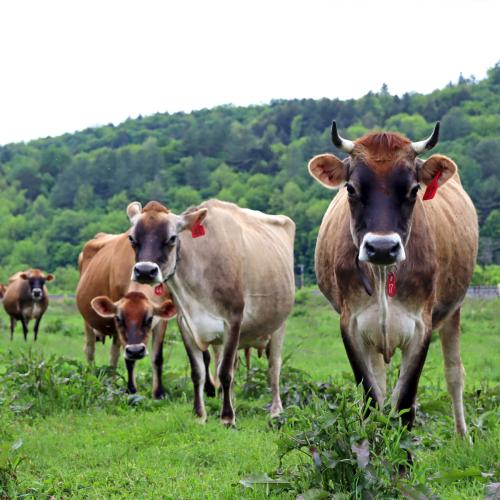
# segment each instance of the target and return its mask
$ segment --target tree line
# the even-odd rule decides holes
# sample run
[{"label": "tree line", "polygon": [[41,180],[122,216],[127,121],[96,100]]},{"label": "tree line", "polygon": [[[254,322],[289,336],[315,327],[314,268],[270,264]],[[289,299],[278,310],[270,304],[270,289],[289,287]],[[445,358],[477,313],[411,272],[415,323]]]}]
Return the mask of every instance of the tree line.
[{"label": "tree line", "polygon": [[464,186],[476,205],[481,227],[480,264],[500,264],[500,63],[490,69],[484,81],[460,76],[457,82],[428,94],[407,93],[400,97],[391,94],[385,84],[378,93],[371,92],[359,99],[277,100],[265,105],[244,107],[224,106],[187,113],[159,113],[152,116],[129,119],[117,126],[111,124],[60,136],[0,146],[0,282],[19,269],[36,266],[57,273],[60,288],[72,289],[77,278],[76,262],[83,243],[99,231],[122,232],[129,226],[124,211],[130,201],[160,200],[177,213],[212,196],[243,206],[272,213],[285,213],[297,223],[296,262],[304,266],[306,281],[314,281],[313,254],[319,224],[333,194],[313,181],[307,173],[307,161],[316,154],[335,150],[330,140],[330,121],[335,118],[344,137],[354,139],[373,129],[399,131],[413,140],[421,140],[431,132],[434,122],[441,120],[441,139],[436,151],[457,161]]}]

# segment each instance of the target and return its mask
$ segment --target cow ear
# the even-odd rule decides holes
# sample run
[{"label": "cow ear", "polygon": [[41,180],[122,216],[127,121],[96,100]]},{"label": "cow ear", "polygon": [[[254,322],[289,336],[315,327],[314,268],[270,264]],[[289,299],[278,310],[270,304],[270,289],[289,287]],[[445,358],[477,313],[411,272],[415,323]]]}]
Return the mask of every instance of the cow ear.
[{"label": "cow ear", "polygon": [[167,320],[173,318],[176,314],[176,309],[174,304],[171,300],[167,299],[161,304],[153,308],[153,314]]},{"label": "cow ear", "polygon": [[0,299],[3,298],[4,295],[6,290],[6,286],[2,284],[0,284]]},{"label": "cow ear", "polygon": [[140,202],[136,201],[135,201],[131,203],[130,203],[127,208],[127,215],[132,225],[133,224],[134,224],[137,217],[141,214],[142,210],[142,206]]},{"label": "cow ear", "polygon": [[45,280],[49,282],[55,280],[55,276],[52,274],[48,274],[47,276],[46,274]]},{"label": "cow ear", "polygon": [[22,273],[20,273],[19,276],[21,279],[26,280],[28,279],[28,274],[24,272]]},{"label": "cow ear", "polygon": [[420,166],[419,174],[420,182],[427,186],[433,180],[437,172],[440,172],[441,174],[438,180],[438,185],[440,186],[447,182],[457,171],[457,166],[453,161],[446,156],[435,154],[423,162]]},{"label": "cow ear", "polygon": [[98,315],[105,318],[110,318],[115,316],[117,310],[117,306],[106,296],[99,296],[94,298],[91,302],[91,306]]},{"label": "cow ear", "polygon": [[348,169],[348,159],[344,162],[332,154],[322,154],[311,159],[308,165],[308,169],[311,176],[315,178],[318,182],[327,188],[332,189],[336,189],[343,183],[347,181]]},{"label": "cow ear", "polygon": [[192,227],[202,223],[206,217],[208,212],[208,208],[202,208],[188,214],[184,214],[178,217],[177,230],[182,231],[187,229],[191,229]]}]

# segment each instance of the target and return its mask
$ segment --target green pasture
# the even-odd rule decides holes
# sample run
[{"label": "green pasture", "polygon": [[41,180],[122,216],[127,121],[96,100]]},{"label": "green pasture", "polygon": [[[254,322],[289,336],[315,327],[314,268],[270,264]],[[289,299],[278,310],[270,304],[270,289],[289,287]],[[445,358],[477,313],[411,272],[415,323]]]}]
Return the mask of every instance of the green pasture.
[{"label": "green pasture", "polygon": [[[396,466],[408,456],[398,440],[406,435],[395,423],[384,425],[384,415],[370,417],[365,430],[374,442],[370,444],[370,467],[356,474],[350,493],[342,485],[340,476],[326,476],[324,459],[315,472],[314,460],[352,433],[363,434],[363,420],[355,425],[335,423],[336,434],[324,441],[337,413],[353,417],[362,410],[339,333],[338,317],[315,289],[298,291],[295,309],[289,321],[285,344],[282,394],[288,407],[283,418],[271,425],[265,407],[271,400],[265,385],[265,362],[253,355],[251,378],[248,382],[243,365],[238,370],[236,393],[237,429],[225,429],[218,423],[219,400],[207,398],[208,424],[198,425],[191,413],[192,392],[187,359],[174,322],[169,325],[165,350],[165,380],[168,398],[157,403],[150,398],[150,360],[138,363],[139,396],[126,395],[122,361],[116,378],[106,368],[110,342],[96,347],[96,367],[88,368],[84,362],[82,323],[71,300],[52,303],[42,323],[38,342],[24,342],[19,324],[13,342],[9,340],[7,315],[0,311],[0,495],[10,498],[293,498],[307,490],[306,498],[327,498],[323,490],[341,492],[338,498],[365,497],[370,488],[377,497],[389,497],[390,481],[407,484],[416,499],[418,494],[443,498],[483,498],[490,484],[500,482],[500,300],[466,302],[462,315],[462,356],[466,371],[466,401],[469,435],[465,440],[454,436],[450,402],[446,392],[439,339],[433,340],[420,385],[418,417],[411,439],[413,462],[402,471]],[[375,440],[387,442],[383,458],[376,455]],[[305,432],[312,446],[298,446]],[[390,377],[394,379],[399,358],[394,359]],[[378,476],[377,485],[370,479],[364,482],[370,473]],[[331,465],[333,473],[341,466]]]}]

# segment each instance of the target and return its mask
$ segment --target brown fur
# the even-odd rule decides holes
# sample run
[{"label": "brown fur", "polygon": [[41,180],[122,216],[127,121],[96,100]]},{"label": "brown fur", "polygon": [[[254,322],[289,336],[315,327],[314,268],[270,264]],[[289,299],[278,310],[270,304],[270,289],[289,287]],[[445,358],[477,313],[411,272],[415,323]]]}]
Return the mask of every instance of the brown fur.
[{"label": "brown fur", "polygon": [[[458,345],[459,322],[453,319],[458,315],[471,278],[477,253],[478,231],[476,212],[470,199],[462,188],[454,163],[446,157],[434,154],[426,163],[416,159],[409,140],[399,134],[385,133],[373,133],[355,141],[355,148],[350,158],[351,171],[359,165],[367,166],[381,182],[399,169],[409,168],[415,174],[421,165],[425,183],[429,182],[436,167],[443,172],[443,183],[432,201],[422,201],[422,191],[418,196],[413,209],[410,235],[405,247],[406,259],[397,266],[397,296],[388,303],[406,310],[420,314],[425,326],[420,346],[415,347],[408,358],[409,362],[401,376],[397,407],[411,409],[405,420],[410,426],[413,420],[416,389],[425,358],[432,329],[439,329],[446,332],[442,338],[446,360],[447,377],[454,404],[457,432],[465,432],[459,387],[461,383],[455,367],[461,367]],[[353,242],[350,226],[351,211],[346,190],[342,189],[332,201],[323,219],[318,236],[315,259],[318,283],[321,290],[340,314],[343,340],[357,381],[364,384],[366,391],[381,405],[383,401],[386,382],[376,383],[375,361],[363,357],[360,339],[351,331],[353,311],[361,312],[377,303],[366,292],[356,267],[357,249]],[[360,262],[360,267],[372,284],[376,285],[376,266]],[[406,345],[390,346],[389,352],[391,356],[396,346],[406,350]],[[444,347],[449,345],[455,356],[449,357]]]},{"label": "brown fur", "polygon": [[[85,244],[80,257],[80,268],[81,274],[76,293],[76,303],[85,323],[86,341],[85,350],[88,362],[93,361],[94,355],[96,332],[100,335],[113,337],[110,359],[110,364],[115,368],[119,352],[120,338],[114,319],[101,317],[91,306],[92,299],[98,296],[107,296],[114,302],[120,301],[128,292],[140,292],[154,303],[158,304],[170,297],[168,289],[164,286],[164,294],[158,297],[154,293],[152,287],[131,282],[130,278],[134,262],[134,253],[128,238],[128,232],[117,235],[107,235],[91,240]],[[164,337],[167,325],[166,321],[162,320],[156,328],[158,332],[154,335],[153,358],[162,350]],[[162,397],[163,391],[159,370],[156,370],[156,383],[154,379],[153,393],[154,397]],[[133,368],[129,373],[133,378]]]},{"label": "brown fur", "polygon": [[4,288],[3,299],[3,305],[5,310],[10,317],[11,325],[11,341],[15,327],[17,321],[21,321],[25,340],[27,339],[28,328],[28,324],[31,319],[35,319],[35,341],[37,337],[39,325],[42,318],[48,307],[49,302],[47,286],[43,285],[43,298],[39,301],[35,302],[31,295],[31,291],[28,279],[23,279],[22,276],[26,276],[30,278],[39,278],[46,279],[47,277],[40,269],[29,269],[27,270],[18,272],[9,278],[9,284]]}]

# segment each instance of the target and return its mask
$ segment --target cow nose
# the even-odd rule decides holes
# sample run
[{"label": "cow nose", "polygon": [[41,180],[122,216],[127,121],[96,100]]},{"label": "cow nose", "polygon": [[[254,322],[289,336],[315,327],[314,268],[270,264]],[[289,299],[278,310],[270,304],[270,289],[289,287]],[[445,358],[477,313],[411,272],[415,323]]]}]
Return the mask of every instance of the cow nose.
[{"label": "cow nose", "polygon": [[161,282],[160,275],[161,275],[159,267],[156,263],[150,262],[140,262],[135,265],[133,271],[133,280],[142,283],[148,283],[148,284]]},{"label": "cow nose", "polygon": [[363,239],[362,245],[360,251],[359,260],[369,262],[378,265],[390,265],[405,259],[405,254],[401,239],[398,234],[382,235],[376,235],[372,233],[367,233]]},{"label": "cow nose", "polygon": [[42,290],[40,289],[33,289],[32,292],[32,296],[34,299],[38,299],[42,297]]},{"label": "cow nose", "polygon": [[131,345],[126,345],[125,350],[125,358],[129,360],[139,360],[145,357],[146,353],[146,348],[145,344],[129,344]]}]

